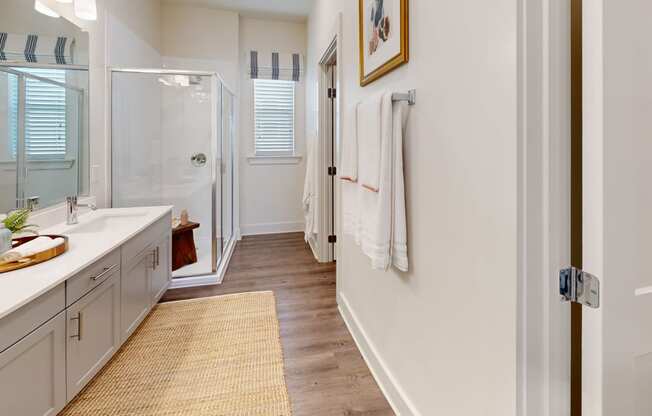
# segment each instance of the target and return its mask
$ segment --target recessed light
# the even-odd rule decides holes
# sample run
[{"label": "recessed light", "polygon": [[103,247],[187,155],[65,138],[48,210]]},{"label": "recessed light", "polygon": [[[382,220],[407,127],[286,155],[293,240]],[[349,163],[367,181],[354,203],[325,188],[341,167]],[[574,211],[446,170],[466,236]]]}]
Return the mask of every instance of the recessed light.
[{"label": "recessed light", "polygon": [[74,0],[74,11],[76,16],[81,19],[95,21],[93,20],[97,20],[97,13],[96,4],[95,0]]}]

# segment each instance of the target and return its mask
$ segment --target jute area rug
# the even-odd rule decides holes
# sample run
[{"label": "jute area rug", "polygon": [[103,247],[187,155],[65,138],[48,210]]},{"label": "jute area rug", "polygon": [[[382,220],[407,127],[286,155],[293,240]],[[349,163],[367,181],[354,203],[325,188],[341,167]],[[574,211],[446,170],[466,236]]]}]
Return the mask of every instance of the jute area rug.
[{"label": "jute area rug", "polygon": [[243,415],[280,416],[291,415],[291,408],[284,376],[283,356],[279,336],[279,328],[273,292],[256,292],[159,304],[110,362],[62,412],[59,416],[209,416],[232,416]]}]

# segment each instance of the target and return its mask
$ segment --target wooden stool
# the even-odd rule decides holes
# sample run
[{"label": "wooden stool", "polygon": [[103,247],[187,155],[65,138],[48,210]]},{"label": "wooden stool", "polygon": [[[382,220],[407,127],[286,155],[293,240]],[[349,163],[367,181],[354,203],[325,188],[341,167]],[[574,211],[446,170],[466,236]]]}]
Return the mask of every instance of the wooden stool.
[{"label": "wooden stool", "polygon": [[188,224],[175,227],[172,231],[172,271],[177,270],[187,265],[192,264],[197,262],[197,254],[194,241],[193,230],[200,227],[200,223],[189,222]]}]

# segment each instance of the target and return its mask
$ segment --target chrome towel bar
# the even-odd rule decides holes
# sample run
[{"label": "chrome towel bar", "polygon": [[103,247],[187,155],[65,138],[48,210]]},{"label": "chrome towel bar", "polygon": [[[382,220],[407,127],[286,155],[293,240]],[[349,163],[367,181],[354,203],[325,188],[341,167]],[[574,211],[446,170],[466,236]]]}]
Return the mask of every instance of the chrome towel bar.
[{"label": "chrome towel bar", "polygon": [[393,93],[392,95],[392,99],[394,102],[399,101],[407,101],[409,105],[415,105],[416,103],[416,91],[417,90],[414,89],[410,90],[406,93]]}]

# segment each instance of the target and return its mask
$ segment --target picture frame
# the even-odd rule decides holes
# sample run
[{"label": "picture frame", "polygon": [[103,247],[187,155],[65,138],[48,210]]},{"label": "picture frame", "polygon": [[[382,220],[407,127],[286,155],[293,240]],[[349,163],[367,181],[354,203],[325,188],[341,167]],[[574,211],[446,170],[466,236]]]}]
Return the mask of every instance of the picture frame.
[{"label": "picture frame", "polygon": [[364,87],[401,66],[409,62],[409,25],[408,0],[359,0],[359,23],[360,85]]}]

